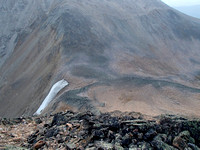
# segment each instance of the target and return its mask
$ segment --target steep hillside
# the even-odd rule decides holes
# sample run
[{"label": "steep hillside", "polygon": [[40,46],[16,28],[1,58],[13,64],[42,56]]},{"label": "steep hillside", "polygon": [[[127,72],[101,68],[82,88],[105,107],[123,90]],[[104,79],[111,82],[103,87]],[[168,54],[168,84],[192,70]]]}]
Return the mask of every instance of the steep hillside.
[{"label": "steep hillside", "polygon": [[97,113],[99,110],[104,112],[116,110],[127,111],[136,111],[150,115],[157,115],[163,113],[179,113],[181,114],[199,116],[200,100],[199,75],[200,77],[200,21],[186,16],[167,6],[158,0],[123,0],[96,0],[92,1],[88,0],[63,0],[59,1],[53,0],[7,1],[1,0],[0,5],[0,41],[1,45],[0,50],[1,57],[0,62],[0,116],[10,117],[14,117],[22,115],[31,115],[37,110],[54,83],[62,79],[68,80],[69,84],[65,89],[60,92],[52,103],[46,110],[46,112],[59,111],[64,109],[81,110],[90,110]]}]

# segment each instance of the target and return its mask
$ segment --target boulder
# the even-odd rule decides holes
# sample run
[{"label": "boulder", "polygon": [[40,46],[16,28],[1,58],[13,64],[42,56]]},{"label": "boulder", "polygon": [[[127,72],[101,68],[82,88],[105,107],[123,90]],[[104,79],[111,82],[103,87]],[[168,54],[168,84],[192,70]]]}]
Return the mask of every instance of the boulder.
[{"label": "boulder", "polygon": [[193,150],[200,150],[200,148],[194,144],[190,143],[188,143],[188,146]]},{"label": "boulder", "polygon": [[36,149],[38,149],[45,145],[45,141],[41,141],[43,140],[39,141],[38,142],[34,144],[33,148]]},{"label": "boulder", "polygon": [[151,140],[157,135],[157,133],[154,129],[150,129],[144,136],[144,140],[148,140],[146,141]]},{"label": "boulder", "polygon": [[76,145],[72,143],[67,143],[66,145],[66,149],[69,150],[71,150],[76,149]]},{"label": "boulder", "polygon": [[36,124],[38,124],[42,123],[42,120],[39,118],[35,118],[35,120],[34,120]]},{"label": "boulder", "polygon": [[114,149],[119,150],[124,150],[124,148],[119,144],[121,143],[116,143],[115,142]]},{"label": "boulder", "polygon": [[95,147],[98,149],[109,150],[114,148],[114,145],[113,144],[102,141],[96,141],[95,143]]},{"label": "boulder", "polygon": [[191,137],[190,132],[186,130],[186,131],[181,132],[179,135],[179,137],[180,137],[185,140],[186,143],[195,143],[195,140]]},{"label": "boulder", "polygon": [[184,149],[188,147],[187,144],[184,139],[178,136],[179,137],[175,137],[173,141],[173,146],[179,149],[180,150],[186,150]]},{"label": "boulder", "polygon": [[165,143],[167,139],[167,135],[163,134],[158,134],[153,140],[151,143],[151,144],[154,149],[163,150],[175,150],[175,148],[171,146],[166,143]]}]

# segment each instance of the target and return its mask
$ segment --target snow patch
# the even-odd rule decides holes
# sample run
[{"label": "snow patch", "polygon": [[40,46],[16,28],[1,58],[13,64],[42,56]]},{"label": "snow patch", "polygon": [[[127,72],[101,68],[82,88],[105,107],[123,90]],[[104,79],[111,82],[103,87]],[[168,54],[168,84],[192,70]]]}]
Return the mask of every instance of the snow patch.
[{"label": "snow patch", "polygon": [[38,109],[34,114],[35,115],[40,115],[41,113],[48,105],[55,97],[59,92],[60,91],[69,84],[68,83],[66,80],[63,79],[59,81],[53,85],[50,91],[46,97],[43,102]]}]

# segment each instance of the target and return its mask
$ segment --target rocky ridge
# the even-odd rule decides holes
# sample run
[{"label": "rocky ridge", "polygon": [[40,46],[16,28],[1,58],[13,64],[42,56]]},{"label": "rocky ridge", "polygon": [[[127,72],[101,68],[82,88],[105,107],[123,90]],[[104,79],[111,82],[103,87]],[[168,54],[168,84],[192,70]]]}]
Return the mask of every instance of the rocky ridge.
[{"label": "rocky ridge", "polygon": [[0,149],[73,149],[85,149],[89,150],[102,149],[106,150],[111,149],[121,150],[126,149],[139,150],[137,149],[146,150],[154,149],[161,150],[173,150],[177,149],[182,150],[200,150],[200,120],[196,119],[188,119],[180,116],[168,115],[153,117],[145,116],[139,113],[132,112],[124,113],[117,111],[109,113],[103,113],[99,115],[94,115],[93,113],[89,112],[76,113],[71,111],[67,111],[47,116],[36,117],[8,119],[2,118],[0,120]]}]

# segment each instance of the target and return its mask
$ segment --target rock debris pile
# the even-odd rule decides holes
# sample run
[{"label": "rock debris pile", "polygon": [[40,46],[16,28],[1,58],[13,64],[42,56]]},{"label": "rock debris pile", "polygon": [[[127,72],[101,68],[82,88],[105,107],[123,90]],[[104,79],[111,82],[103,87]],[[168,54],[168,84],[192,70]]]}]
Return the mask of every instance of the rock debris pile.
[{"label": "rock debris pile", "polygon": [[149,150],[153,149],[162,150],[171,150],[175,149],[180,150],[199,150],[200,144],[200,120],[196,119],[187,119],[179,116],[165,115],[153,118],[152,117],[144,116],[138,113],[122,113],[117,111],[110,113],[103,113],[99,115],[95,115],[90,112],[79,113],[70,111],[67,111],[48,116],[27,118],[8,119],[2,118],[0,128],[0,148],[5,149],[64,149],[70,150],[79,149],[96,150],[94,149],[105,150],[113,149],[120,150],[126,149],[139,150]]}]

